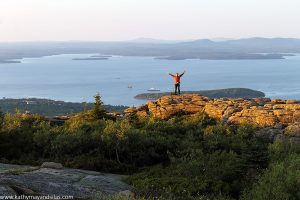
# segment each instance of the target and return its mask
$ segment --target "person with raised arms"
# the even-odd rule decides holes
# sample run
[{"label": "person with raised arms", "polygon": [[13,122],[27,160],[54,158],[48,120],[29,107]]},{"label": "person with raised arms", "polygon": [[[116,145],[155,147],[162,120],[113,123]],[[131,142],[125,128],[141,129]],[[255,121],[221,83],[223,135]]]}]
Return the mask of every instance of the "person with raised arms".
[{"label": "person with raised arms", "polygon": [[185,74],[185,70],[182,74],[176,73],[176,75],[174,75],[170,73],[168,73],[169,75],[173,77],[175,89],[175,95],[179,94],[180,96],[180,81],[181,77]]}]

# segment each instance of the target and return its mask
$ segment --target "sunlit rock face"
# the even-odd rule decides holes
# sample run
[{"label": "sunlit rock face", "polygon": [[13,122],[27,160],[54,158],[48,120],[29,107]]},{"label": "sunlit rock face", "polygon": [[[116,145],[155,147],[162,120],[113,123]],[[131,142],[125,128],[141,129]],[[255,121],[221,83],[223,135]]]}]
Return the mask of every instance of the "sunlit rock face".
[{"label": "sunlit rock face", "polygon": [[295,100],[287,100],[263,98],[243,99],[233,99],[229,98],[211,99],[207,97],[196,94],[186,94],[178,96],[173,95],[169,96],[164,96],[155,101],[149,101],[144,106],[136,108],[130,108],[125,111],[126,115],[137,114],[137,116],[144,117],[150,116],[161,119],[167,119],[177,113],[183,113],[189,115],[197,113],[202,111],[206,113],[211,117],[223,122],[226,122],[231,124],[252,123],[264,127],[273,127],[288,126],[297,122],[300,122],[300,102]]}]

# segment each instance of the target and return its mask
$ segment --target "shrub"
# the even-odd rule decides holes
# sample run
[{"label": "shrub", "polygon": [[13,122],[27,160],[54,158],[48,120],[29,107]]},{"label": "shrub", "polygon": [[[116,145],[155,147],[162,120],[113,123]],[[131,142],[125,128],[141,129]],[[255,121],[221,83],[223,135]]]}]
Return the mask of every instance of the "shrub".
[{"label": "shrub", "polygon": [[291,155],[282,161],[277,163],[272,164],[262,175],[257,182],[253,186],[251,190],[243,195],[243,199],[246,200],[258,199],[265,200],[273,199],[274,200],[281,200],[285,199],[294,200],[300,199],[300,158],[299,154]]},{"label": "shrub", "polygon": [[[141,196],[158,197],[160,196],[182,198],[192,198],[206,196],[215,197],[219,195],[225,197],[230,195],[236,197],[241,189],[240,181],[242,172],[243,172],[243,164],[241,159],[233,152],[226,152],[218,151],[211,154],[203,154],[202,152],[198,152],[197,157],[181,158],[177,160],[167,167],[158,166],[142,173],[134,175],[128,178],[128,182],[134,185]],[[222,167],[220,167],[220,163],[222,163]]]},{"label": "shrub", "polygon": [[[100,99],[96,99],[95,110],[80,113],[72,117],[63,125],[58,126],[51,124],[41,116],[35,115],[25,115],[18,112],[14,115],[6,114],[0,127],[0,157],[2,161],[26,164],[38,164],[44,161],[52,161],[61,162],[64,166],[117,173],[132,174],[128,179],[129,183],[133,184],[141,198],[172,199],[240,199],[242,190],[244,199],[257,198],[263,191],[254,184],[261,185],[265,184],[265,190],[269,191],[268,197],[297,198],[292,193],[299,194],[292,188],[297,186],[298,170],[299,147],[283,142],[277,142],[269,145],[266,140],[254,137],[254,132],[259,128],[246,124],[235,127],[220,123],[208,117],[206,113],[200,112],[191,116],[174,116],[167,120],[160,120],[152,118],[139,119],[134,117],[121,119],[110,119],[102,109]],[[282,181],[278,185],[273,192],[271,181]],[[285,172],[284,168],[290,169],[296,175],[292,178],[292,173]]]}]

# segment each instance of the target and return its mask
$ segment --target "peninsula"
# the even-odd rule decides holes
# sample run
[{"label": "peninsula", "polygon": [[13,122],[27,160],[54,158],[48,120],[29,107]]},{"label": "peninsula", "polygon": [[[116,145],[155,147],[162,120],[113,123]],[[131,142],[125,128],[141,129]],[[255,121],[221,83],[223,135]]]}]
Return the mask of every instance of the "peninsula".
[{"label": "peninsula", "polygon": [[[265,97],[264,93],[259,91],[246,88],[229,88],[225,89],[206,90],[194,91],[183,91],[182,94],[200,94],[206,96],[210,98],[246,98],[244,99],[250,98],[254,98]],[[172,94],[169,92],[159,92],[157,93],[145,93],[139,94],[134,97],[137,99],[143,99],[154,100],[164,96]]]}]

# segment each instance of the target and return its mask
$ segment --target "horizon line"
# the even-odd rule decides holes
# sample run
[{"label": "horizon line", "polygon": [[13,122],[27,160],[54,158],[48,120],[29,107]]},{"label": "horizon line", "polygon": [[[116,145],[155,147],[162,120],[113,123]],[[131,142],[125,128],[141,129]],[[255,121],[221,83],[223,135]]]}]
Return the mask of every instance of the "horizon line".
[{"label": "horizon line", "polygon": [[[42,42],[40,43],[47,42],[51,43],[60,42],[134,42],[138,43],[140,39],[141,40],[146,40],[160,42],[158,41],[165,42],[170,42],[174,43],[179,42],[188,42],[200,40],[210,40],[214,42],[218,42],[234,40],[251,39],[300,39],[300,37],[277,37],[279,36],[273,37],[254,36],[252,37],[248,37],[232,38],[222,37],[206,38],[186,39],[165,39],[146,37],[139,37],[131,39],[123,40],[74,40],[23,40],[1,41],[0,39],[0,43],[37,43]],[[144,41],[140,41],[141,44]]]}]

